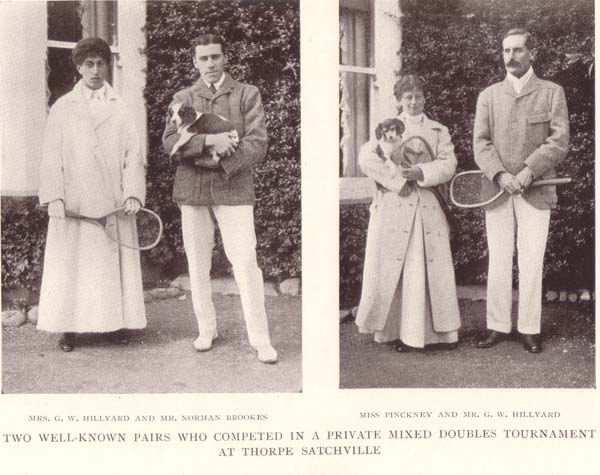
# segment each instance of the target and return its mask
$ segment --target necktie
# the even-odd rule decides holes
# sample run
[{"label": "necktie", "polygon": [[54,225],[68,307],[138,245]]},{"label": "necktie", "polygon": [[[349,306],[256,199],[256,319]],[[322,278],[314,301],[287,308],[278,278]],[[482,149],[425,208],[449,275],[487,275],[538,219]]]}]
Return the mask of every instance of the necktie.
[{"label": "necktie", "polygon": [[209,88],[212,93],[215,94],[217,90],[214,84],[215,83],[211,83]]}]

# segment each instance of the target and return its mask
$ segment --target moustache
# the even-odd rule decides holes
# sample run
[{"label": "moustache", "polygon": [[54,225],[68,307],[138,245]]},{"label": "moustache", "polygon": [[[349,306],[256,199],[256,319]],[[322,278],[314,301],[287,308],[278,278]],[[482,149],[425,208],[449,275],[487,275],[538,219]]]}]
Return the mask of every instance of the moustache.
[{"label": "moustache", "polygon": [[521,64],[519,62],[512,60],[507,63],[506,62],[506,66],[521,66]]}]

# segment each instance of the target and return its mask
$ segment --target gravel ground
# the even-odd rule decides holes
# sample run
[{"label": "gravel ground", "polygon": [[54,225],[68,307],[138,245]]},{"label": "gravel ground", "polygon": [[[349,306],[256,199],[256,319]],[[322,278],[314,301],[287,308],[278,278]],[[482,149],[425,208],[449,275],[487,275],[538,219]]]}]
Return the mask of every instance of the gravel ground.
[{"label": "gravel ground", "polygon": [[279,362],[273,366],[258,362],[255,352],[247,340],[239,296],[213,295],[219,320],[219,336],[211,351],[200,353],[193,351],[192,343],[198,334],[189,292],[186,300],[173,299],[153,302],[146,304],[148,325],[144,330],[130,332],[129,344],[111,342],[104,334],[87,334],[80,336],[75,351],[64,354],[57,346],[57,335],[38,331],[29,323],[19,328],[2,328],[3,393],[191,393],[228,392],[296,392],[301,391],[301,299],[297,297],[265,297],[273,346],[278,350]]},{"label": "gravel ground", "polygon": [[[345,388],[470,388],[589,388],[595,386],[595,336],[593,303],[557,303],[545,304],[543,308],[543,352],[539,354],[526,353],[516,336],[489,349],[478,349],[475,345],[485,328],[485,301],[460,300],[462,324],[459,347],[453,351],[418,351],[400,354],[394,351],[393,346],[374,343],[372,335],[359,334],[355,325],[351,322],[340,324],[340,387]],[[513,307],[513,327],[516,327],[516,315]]]}]

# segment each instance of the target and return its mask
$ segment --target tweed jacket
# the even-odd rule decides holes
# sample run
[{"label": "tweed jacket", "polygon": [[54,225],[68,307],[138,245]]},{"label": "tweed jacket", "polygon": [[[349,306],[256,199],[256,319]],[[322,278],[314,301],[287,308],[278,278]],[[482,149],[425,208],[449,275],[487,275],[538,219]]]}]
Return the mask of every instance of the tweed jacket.
[{"label": "tweed jacket", "polygon": [[[569,139],[569,127],[567,106],[564,91],[559,85],[539,79],[534,73],[520,93],[516,93],[507,78],[487,88],[479,95],[475,119],[473,145],[475,162],[491,182],[499,172],[507,171],[515,176],[526,166],[531,170],[535,180],[556,177],[555,166],[566,157]],[[550,209],[556,206],[557,198],[555,185],[527,189],[523,195],[528,202],[539,209]],[[506,194],[487,208],[496,206],[508,198]],[[482,187],[482,198],[486,198],[485,194],[490,188],[484,183]]]},{"label": "tweed jacket", "polygon": [[[214,169],[194,165],[194,159],[208,152],[204,150],[206,135],[200,134],[193,137],[181,150],[181,156],[176,171],[173,190],[173,200],[179,204],[190,205],[244,205],[253,204],[255,200],[253,174],[253,166],[265,157],[268,143],[264,112],[259,91],[256,87],[235,81],[229,74],[225,74],[224,82],[214,95],[201,78],[192,86],[174,94],[173,102],[181,102],[191,106],[200,112],[208,112],[220,115],[231,121],[237,130],[240,141],[235,153],[230,157],[221,159],[219,167]],[[167,120],[163,136],[163,147],[169,154],[179,137],[176,127]]]}]

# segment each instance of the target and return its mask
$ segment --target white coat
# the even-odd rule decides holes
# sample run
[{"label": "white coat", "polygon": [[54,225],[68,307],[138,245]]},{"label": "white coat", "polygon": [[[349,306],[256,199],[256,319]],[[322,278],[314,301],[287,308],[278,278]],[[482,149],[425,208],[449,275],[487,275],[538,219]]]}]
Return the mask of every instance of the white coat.
[{"label": "white coat", "polygon": [[[94,118],[90,115],[88,101],[84,94],[85,85],[80,81],[71,92],[59,99],[51,108],[46,127],[40,175],[39,199],[42,206],[58,199],[63,200],[66,209],[92,217],[100,217],[121,206],[127,198],[134,197],[145,203],[145,162],[142,156],[139,138],[133,120],[124,103],[106,83],[106,103],[101,114]],[[39,309],[38,329],[54,332],[109,332],[124,328],[142,328],[146,325],[139,252],[121,247],[106,236],[103,230],[93,225],[75,220],[50,218],[46,243]],[[135,235],[135,219],[122,216],[109,219],[107,227],[119,236]]]},{"label": "white coat", "polygon": [[428,291],[434,331],[439,332],[453,331],[461,327],[449,238],[449,227],[441,207],[433,192],[425,188],[445,183],[453,177],[457,163],[452,142],[447,128],[425,116],[421,135],[430,145],[435,155],[434,160],[417,164],[423,172],[424,180],[419,181],[415,191],[405,197],[398,194],[407,181],[377,153],[377,141],[371,141],[364,145],[360,152],[359,163],[364,173],[389,190],[377,192],[370,209],[371,214],[368,230],[361,299],[355,324],[368,331],[380,331],[384,329],[403,269],[417,207],[421,210],[426,266],[426,280],[428,288],[421,291]]}]

